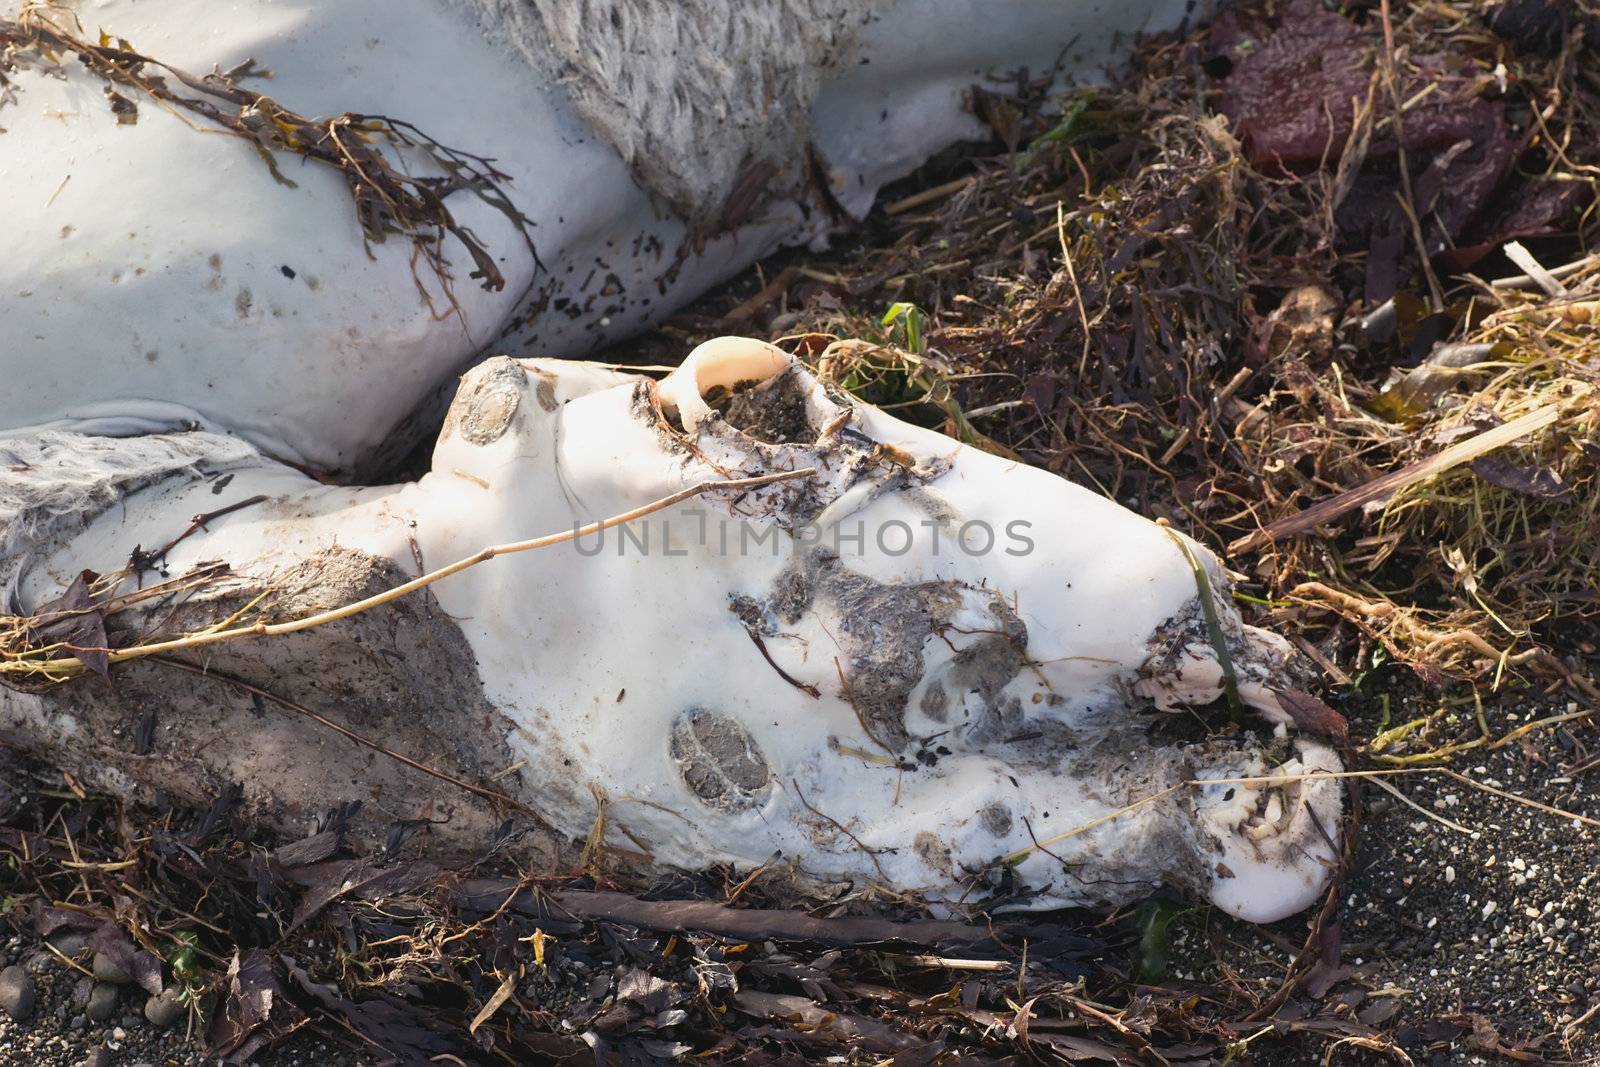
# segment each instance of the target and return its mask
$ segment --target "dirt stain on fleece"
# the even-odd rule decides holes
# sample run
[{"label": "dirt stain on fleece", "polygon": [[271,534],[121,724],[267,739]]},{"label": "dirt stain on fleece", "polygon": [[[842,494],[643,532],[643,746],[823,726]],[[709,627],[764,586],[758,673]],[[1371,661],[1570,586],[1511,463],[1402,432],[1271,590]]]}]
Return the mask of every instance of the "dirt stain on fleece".
[{"label": "dirt stain on fleece", "polygon": [[[442,438],[458,435],[472,444],[483,446],[494,443],[511,427],[517,414],[528,374],[519,363],[507,357],[497,357],[485,362],[477,371],[466,378],[448,410],[441,433]],[[541,406],[548,411],[553,403],[553,387],[541,378],[537,392]]]},{"label": "dirt stain on fleece", "polygon": [[846,657],[840,662],[847,689],[840,695],[852,705],[873,738],[893,752],[903,752],[912,745],[905,718],[914,691],[927,673],[926,650],[930,639],[956,633],[955,618],[970,608],[974,597],[980,598],[989,620],[977,638],[958,650],[946,669],[945,682],[931,682],[920,705],[936,721],[947,721],[952,700],[948,691],[977,694],[984,713],[1002,715],[1002,693],[1026,664],[1027,628],[1001,596],[960,581],[938,581],[898,584],[884,583],[852,570],[832,551],[819,550],[800,556],[782,573],[768,597],[735,596],[730,606],[748,628],[764,637],[775,637],[813,610],[823,612]]},{"label": "dirt stain on fleece", "polygon": [[[115,688],[88,676],[37,695],[0,690],[0,741],[59,760],[89,788],[144,803],[160,797],[204,808],[233,783],[243,787],[241,815],[297,834],[318,816],[355,800],[362,804],[351,830],[378,848],[396,822],[425,825],[431,852],[448,856],[482,854],[510,818],[533,831],[525,839],[533,857],[555,861],[561,840],[534,821],[355,742],[310,719],[223,682],[147,661],[119,667]],[[213,673],[248,681],[446,774],[470,782],[512,766],[504,717],[485,698],[467,639],[426,590],[411,597],[298,634],[221,645],[209,650],[202,664]],[[264,608],[273,619],[301,617],[388,589],[407,578],[392,561],[334,547],[275,576]],[[176,606],[164,605],[141,617],[118,617],[119,628],[141,629],[159,621],[188,633],[227,617],[264,591],[259,581],[242,577]],[[516,796],[521,788],[515,770],[495,781],[495,789]],[[135,729],[152,739],[147,751],[138,751],[128,740]]]},{"label": "dirt stain on fleece", "polygon": [[772,793],[774,777],[766,757],[744,726],[735,720],[705,709],[696,708],[683,715],[674,725],[670,741],[670,751],[686,783],[696,796],[714,809],[731,814],[760,807]]}]

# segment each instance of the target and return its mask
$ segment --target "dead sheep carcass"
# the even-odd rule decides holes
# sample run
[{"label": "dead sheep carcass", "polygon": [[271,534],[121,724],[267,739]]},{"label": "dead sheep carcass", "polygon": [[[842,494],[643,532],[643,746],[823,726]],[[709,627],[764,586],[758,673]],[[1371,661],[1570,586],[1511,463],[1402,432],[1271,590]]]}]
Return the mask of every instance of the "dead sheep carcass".
[{"label": "dead sheep carcass", "polygon": [[[534,0],[391,0],[144,4],[106,0],[92,14],[27,3],[0,24],[8,71],[2,136],[29,164],[0,170],[10,254],[1,261],[0,570],[11,660],[0,695],[0,741],[48,756],[97,789],[202,802],[237,782],[254,817],[291,827],[359,799],[370,824],[424,825],[435,848],[475,851],[522,825],[521,849],[553,864],[585,838],[665,866],[785,864],[810,881],[862,880],[952,903],[998,893],[1017,905],[1120,902],[1171,883],[1260,921],[1300,910],[1324,888],[1338,856],[1338,757],[1290,728],[1298,702],[1283,644],[1241,624],[1216,561],[1201,548],[1055,476],[963,447],[840,395],[770,345],[733,338],[710,343],[661,383],[583,363],[482,357],[507,349],[579,357],[662,316],[778,245],[816,241],[867,211],[878,188],[981,126],[963,104],[973,86],[1015,85],[1019,70],[1098,74],[1125,32],[1177,25],[1187,4],[920,3],[912,17],[888,1],[566,5]],[[729,481],[624,525],[473,566],[366,612],[340,611],[485,547],[626,513],[700,485]],[[1154,745],[1151,714],[1215,700],[1231,687],[1277,731]],[[408,451],[442,413],[458,372],[474,364],[449,404],[429,474],[407,485],[340,486]]]},{"label": "dead sheep carcass", "polygon": [[[166,657],[265,687],[474,782],[488,779],[547,823],[552,850],[601,826],[607,842],[670,866],[787,864],[810,881],[866,880],[952,902],[1000,888],[1035,906],[1128,901],[1164,883],[1186,888],[1247,919],[1274,920],[1314,900],[1337,866],[1340,760],[1322,740],[1287,737],[1297,698],[1282,641],[1242,624],[1226,597],[1226,576],[1203,548],[1059,477],[955,443],[828,390],[788,355],[760,341],[727,338],[703,345],[661,383],[581,363],[494,358],[465,376],[425,476],[413,484],[365,488],[331,487],[209,434],[157,436],[108,446],[192,451],[63,538],[42,540],[10,578],[21,603],[40,610],[85,572],[112,572],[136,546],[165,546],[137,562],[189,589],[155,598],[105,642],[147,641],[157,625],[191,635]],[[277,714],[231,683],[174,687],[173,665],[135,651],[117,690],[94,679],[0,698],[0,734],[72,761],[85,781],[129,793],[178,780],[253,782],[261,813],[288,822],[357,796],[396,819],[436,818],[441,841],[486,842],[496,817],[478,798]],[[1227,683],[1207,617],[1221,628],[1237,694],[1281,734],[1266,743],[1243,731],[1195,744],[1150,744],[1150,713],[1219,700]],[[251,625],[333,609],[537,530],[582,534],[461,570],[394,604],[293,634],[250,636]],[[142,710],[160,723],[153,755],[130,759],[119,735]],[[712,489],[605,531],[585,527],[706,483]],[[127,572],[102,598],[129,594],[136,584]]]}]

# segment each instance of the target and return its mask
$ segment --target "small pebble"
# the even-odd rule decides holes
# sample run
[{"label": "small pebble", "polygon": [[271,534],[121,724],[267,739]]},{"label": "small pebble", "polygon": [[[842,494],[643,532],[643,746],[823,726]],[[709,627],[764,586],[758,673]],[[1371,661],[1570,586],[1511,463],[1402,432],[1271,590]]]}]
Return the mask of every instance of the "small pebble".
[{"label": "small pebble", "polygon": [[82,1067],[112,1067],[114,1062],[111,1052],[104,1048],[97,1048],[90,1052],[83,1062]]},{"label": "small pebble", "polygon": [[36,1002],[36,992],[34,982],[25,969],[19,966],[11,966],[0,972],[0,1010],[4,1011],[17,1022],[24,1022],[32,1017]]},{"label": "small pebble", "polygon": [[50,936],[46,940],[50,945],[64,956],[70,959],[74,959],[83,954],[87,947],[87,939],[85,934],[75,931],[68,931]]},{"label": "small pebble", "polygon": [[92,990],[85,1011],[86,1015],[96,1022],[105,1022],[111,1019],[118,1007],[118,991],[115,986],[104,983],[97,983]]},{"label": "small pebble", "polygon": [[187,1008],[181,999],[181,989],[177,986],[170,986],[159,995],[150,997],[146,1002],[144,1009],[144,1015],[149,1022],[159,1027],[169,1027],[183,1017]]},{"label": "small pebble", "polygon": [[100,981],[117,985],[129,984],[133,980],[126,970],[104,952],[95,953],[92,966],[94,977]]}]

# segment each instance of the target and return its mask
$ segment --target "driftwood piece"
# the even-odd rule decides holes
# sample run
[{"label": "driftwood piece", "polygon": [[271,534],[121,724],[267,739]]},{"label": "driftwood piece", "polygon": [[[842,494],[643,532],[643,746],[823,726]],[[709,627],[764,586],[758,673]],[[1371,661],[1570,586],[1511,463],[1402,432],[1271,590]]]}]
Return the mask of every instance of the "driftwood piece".
[{"label": "driftwood piece", "polygon": [[971,944],[995,940],[996,930],[953,921],[900,922],[882,919],[850,916],[826,918],[790,911],[734,908],[704,900],[646,901],[621,893],[568,890],[540,893],[507,879],[472,879],[461,885],[457,900],[464,909],[489,913],[505,905],[521,914],[539,917],[564,915],[583,920],[616,922],[667,932],[701,932],[745,940],[785,940],[813,942],[831,946],[851,946],[882,943],[900,943],[930,946],[945,943]]}]

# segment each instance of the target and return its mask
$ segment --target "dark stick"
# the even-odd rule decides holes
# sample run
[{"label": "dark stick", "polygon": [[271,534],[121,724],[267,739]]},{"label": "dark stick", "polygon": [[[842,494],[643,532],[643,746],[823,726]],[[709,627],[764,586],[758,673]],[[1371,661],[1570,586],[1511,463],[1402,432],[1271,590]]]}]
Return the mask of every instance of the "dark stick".
[{"label": "dark stick", "polygon": [[473,911],[493,912],[504,906],[517,913],[538,918],[565,913],[580,920],[618,922],[660,931],[686,933],[696,931],[749,941],[772,939],[810,942],[838,946],[886,943],[933,945],[946,942],[975,943],[996,940],[995,930],[965,923],[933,920],[909,922],[854,916],[823,918],[797,911],[735,908],[707,900],[647,901],[619,892],[567,890],[544,891],[510,879],[485,878],[465,880],[458,892],[458,903]]},{"label": "dark stick", "polygon": [[816,687],[799,681],[786,672],[774,659],[770,653],[763,639],[756,630],[746,625],[746,631],[766,661],[785,682],[815,699],[820,699],[820,692]]},{"label": "dark stick", "polygon": [[168,553],[186,538],[206,528],[208,523],[217,519],[267,500],[268,495],[259,494],[215,510],[194,516],[187,528],[155,552],[147,554],[135,549],[131,556],[129,565],[134,569],[135,582],[141,581],[144,570],[155,570],[158,562],[163,561]]}]

